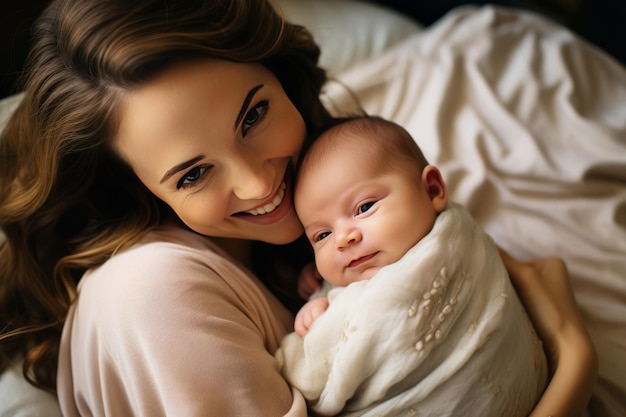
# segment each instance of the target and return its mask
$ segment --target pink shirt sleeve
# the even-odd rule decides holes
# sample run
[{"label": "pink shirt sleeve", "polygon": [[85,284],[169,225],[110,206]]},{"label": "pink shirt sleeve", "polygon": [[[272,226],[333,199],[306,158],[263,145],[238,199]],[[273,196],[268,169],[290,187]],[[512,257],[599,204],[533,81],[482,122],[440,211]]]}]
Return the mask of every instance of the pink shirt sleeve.
[{"label": "pink shirt sleeve", "polygon": [[115,256],[100,268],[87,274],[81,282],[78,300],[70,312],[63,332],[58,373],[59,398],[64,415],[129,415],[156,416],[174,415],[197,416],[240,416],[252,413],[256,416],[306,416],[306,407],[299,394],[294,393],[280,374],[273,355],[281,339],[291,329],[292,317],[261,284],[248,273],[223,257],[202,237],[176,228],[149,234],[150,240]]}]

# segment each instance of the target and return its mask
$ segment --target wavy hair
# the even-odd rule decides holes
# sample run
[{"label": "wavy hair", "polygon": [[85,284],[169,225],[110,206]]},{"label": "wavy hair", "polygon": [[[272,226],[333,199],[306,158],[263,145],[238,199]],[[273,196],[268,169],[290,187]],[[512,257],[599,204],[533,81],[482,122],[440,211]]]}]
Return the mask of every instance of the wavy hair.
[{"label": "wavy hair", "polygon": [[86,270],[100,265],[121,248],[127,247],[156,225],[168,209],[145,188],[127,165],[111,151],[109,142],[116,129],[118,105],[131,88],[147,82],[173,64],[190,59],[209,57],[239,62],[259,62],[268,67],[279,79],[286,93],[303,116],[308,129],[313,129],[331,118],[318,97],[327,74],[318,67],[319,48],[305,28],[285,22],[275,5],[266,0],[54,0],[36,22],[33,47],[27,62],[23,100],[0,137],[0,225],[7,238],[0,250],[0,372],[17,358],[24,358],[23,373],[33,385],[55,392],[56,388],[56,368],[61,332],[67,312],[76,295],[77,284]]}]

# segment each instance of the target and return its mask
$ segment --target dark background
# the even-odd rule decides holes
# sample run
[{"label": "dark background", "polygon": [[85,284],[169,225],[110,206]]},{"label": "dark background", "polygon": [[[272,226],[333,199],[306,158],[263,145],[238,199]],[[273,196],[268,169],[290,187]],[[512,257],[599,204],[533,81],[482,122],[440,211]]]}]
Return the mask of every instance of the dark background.
[{"label": "dark background", "polygon": [[[476,1],[442,0],[369,0],[404,12],[424,25],[429,25],[441,17],[451,9],[464,4],[484,5],[488,3],[521,8],[538,12],[568,27],[581,36],[607,52],[626,65],[626,0],[506,0],[486,2]],[[15,82],[21,71],[30,43],[30,32],[33,21],[47,3],[47,0],[1,0],[0,11],[0,79],[0,98],[18,92]]]}]

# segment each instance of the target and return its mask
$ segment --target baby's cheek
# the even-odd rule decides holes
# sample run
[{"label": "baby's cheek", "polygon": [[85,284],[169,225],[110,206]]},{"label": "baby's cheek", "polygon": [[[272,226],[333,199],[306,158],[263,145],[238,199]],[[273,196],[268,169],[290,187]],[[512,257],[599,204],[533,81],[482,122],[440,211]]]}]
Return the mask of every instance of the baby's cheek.
[{"label": "baby's cheek", "polygon": [[315,252],[316,262],[316,267],[322,278],[334,285],[342,285],[338,281],[341,271],[336,260],[332,254],[329,254],[327,250],[319,250]]}]

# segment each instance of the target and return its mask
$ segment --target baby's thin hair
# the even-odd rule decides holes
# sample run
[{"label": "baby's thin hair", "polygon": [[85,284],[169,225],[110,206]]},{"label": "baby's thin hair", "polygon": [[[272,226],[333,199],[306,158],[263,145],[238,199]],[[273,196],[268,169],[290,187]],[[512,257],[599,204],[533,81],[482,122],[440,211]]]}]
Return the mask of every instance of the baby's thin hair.
[{"label": "baby's thin hair", "polygon": [[303,151],[298,172],[303,168],[322,160],[341,140],[341,144],[354,145],[357,150],[382,161],[389,168],[399,170],[414,169],[417,176],[429,164],[415,140],[406,129],[394,122],[377,116],[361,115],[336,119],[321,129],[313,133],[307,149]]}]

